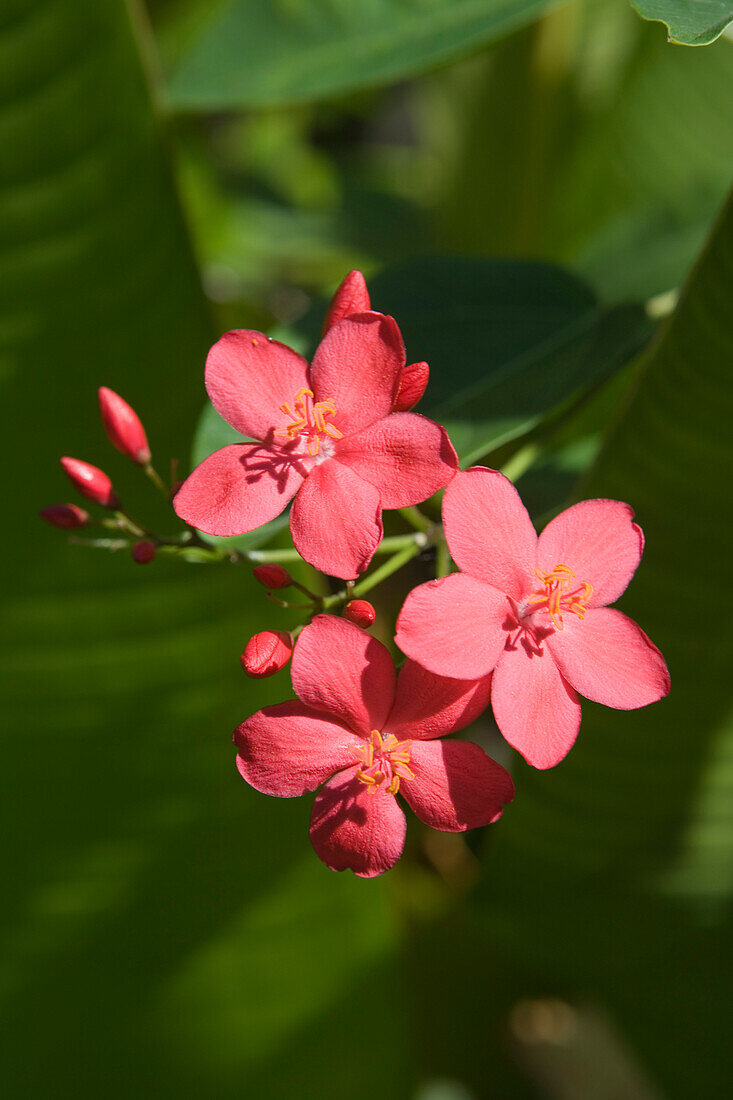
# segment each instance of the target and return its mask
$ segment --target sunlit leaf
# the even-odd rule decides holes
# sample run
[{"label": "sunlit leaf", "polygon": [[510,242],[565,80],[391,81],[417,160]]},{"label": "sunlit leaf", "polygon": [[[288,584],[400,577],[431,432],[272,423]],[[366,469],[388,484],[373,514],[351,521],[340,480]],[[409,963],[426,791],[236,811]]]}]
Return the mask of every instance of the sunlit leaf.
[{"label": "sunlit leaf", "polygon": [[733,4],[728,0],[631,0],[632,5],[645,19],[663,22],[667,26],[670,41],[686,45],[697,46],[709,44],[719,37],[733,18]]}]

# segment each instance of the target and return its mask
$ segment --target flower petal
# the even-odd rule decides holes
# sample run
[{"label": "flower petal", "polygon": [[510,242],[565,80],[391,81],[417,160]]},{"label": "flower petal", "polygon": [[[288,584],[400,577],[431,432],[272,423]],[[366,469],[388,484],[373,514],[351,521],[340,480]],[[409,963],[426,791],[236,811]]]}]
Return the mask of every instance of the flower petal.
[{"label": "flower petal", "polygon": [[590,609],[582,621],[573,616],[564,616],[564,630],[553,633],[547,643],[561,673],[581,695],[607,706],[623,710],[639,708],[657,701],[669,693],[670,679],[666,664],[660,651],[635,622],[615,608]]},{"label": "flower petal", "polygon": [[497,471],[482,467],[473,467],[456,475],[446,491],[443,503],[443,515],[446,537],[452,557],[462,570],[519,600],[536,586],[535,563],[537,537],[529,516],[516,490],[510,481]]},{"label": "flower petal", "polygon": [[422,502],[450,481],[458,467],[458,459],[445,429],[431,420],[418,414],[403,412],[387,416],[357,434],[349,436],[336,446],[336,461],[350,468],[362,478],[379,489],[382,508],[403,508]]},{"label": "flower petal", "polygon": [[387,793],[384,787],[370,790],[356,778],[358,769],[355,767],[337,774],[322,787],[315,799],[311,818],[310,839],[319,858],[333,871],[350,869],[359,877],[372,878],[390,869],[398,860],[403,850],[406,831],[406,819],[394,796]]},{"label": "flower petal", "polygon": [[491,672],[504,649],[506,634],[503,626],[511,610],[508,600],[501,592],[466,574],[457,573],[422,585],[412,590],[406,599],[397,621],[396,644],[412,659],[438,675],[475,681]]},{"label": "flower petal", "polygon": [[371,305],[368,290],[363,274],[358,270],[351,270],[343,280],[335,292],[327,309],[322,328],[322,336],[326,333],[328,329],[341,320],[351,315],[371,310]]},{"label": "flower petal", "polygon": [[454,679],[436,675],[409,658],[399,672],[395,700],[383,731],[400,739],[432,739],[458,731],[473,722],[487,707],[490,695],[491,674],[477,680]]},{"label": "flower petal", "polygon": [[414,780],[402,780],[399,790],[419,818],[432,828],[453,832],[463,831],[492,823],[501,816],[504,804],[512,801],[515,793],[512,780],[508,772],[493,760],[477,744],[461,741],[414,742],[410,751],[410,767],[414,774]]},{"label": "flower petal", "polygon": [[296,457],[287,449],[271,447],[258,443],[229,445],[213,453],[198,466],[185,481],[175,496],[174,508],[179,517],[191,525],[212,535],[231,536],[254,530],[281,513],[301,486],[307,473],[309,460]]},{"label": "flower petal", "polygon": [[554,766],[562,760],[574,743],[580,726],[581,710],[575,691],[562,677],[548,648],[544,644],[539,655],[520,641],[515,648],[506,650],[497,665],[492,682],[492,707],[498,726],[506,740],[534,767],[544,769]]},{"label": "flower petal", "polygon": [[352,731],[297,701],[290,701],[266,707],[247,719],[236,729],[233,740],[238,749],[237,766],[243,778],[254,788],[262,793],[283,797],[293,797],[315,789],[335,772],[353,765],[358,739]]},{"label": "flower petal", "polygon": [[402,369],[405,364],[405,352],[400,331],[392,318],[372,312],[360,314],[338,322],[329,329],[316,351],[311,368],[311,378],[317,401],[333,400],[336,411],[330,419],[331,423],[345,435],[353,433],[386,416],[391,410],[399,387]]},{"label": "flower petal", "polygon": [[598,607],[615,602],[626,589],[641,559],[644,543],[643,531],[633,520],[634,512],[628,504],[614,500],[595,499],[580,502],[562,512],[547,525],[539,537],[537,552],[537,567],[548,573],[559,564],[567,565],[575,575],[578,582],[589,582],[594,588],[588,607]]},{"label": "flower petal", "polygon": [[326,712],[366,737],[372,729],[382,729],[394,701],[396,677],[393,660],[385,646],[363,630],[345,620],[329,615],[318,615],[301,633],[295,645],[291,669],[293,687],[302,702],[317,711]]},{"label": "flower petal", "polygon": [[233,330],[225,334],[211,349],[207,357],[205,374],[206,388],[213,405],[223,418],[238,431],[255,439],[272,441],[271,431],[285,427],[290,419],[280,408],[285,403],[292,403],[294,397],[302,388],[310,386],[307,361],[287,346],[255,330]]},{"label": "flower petal", "polygon": [[409,411],[421,400],[428,385],[430,369],[428,363],[421,361],[404,366],[401,374],[400,383],[394,406],[394,411]]},{"label": "flower petal", "polygon": [[298,493],[291,512],[290,526],[294,544],[303,558],[318,570],[343,579],[355,579],[368,565],[382,537],[381,505],[377,489],[360,478],[352,471],[331,459],[314,468]]}]

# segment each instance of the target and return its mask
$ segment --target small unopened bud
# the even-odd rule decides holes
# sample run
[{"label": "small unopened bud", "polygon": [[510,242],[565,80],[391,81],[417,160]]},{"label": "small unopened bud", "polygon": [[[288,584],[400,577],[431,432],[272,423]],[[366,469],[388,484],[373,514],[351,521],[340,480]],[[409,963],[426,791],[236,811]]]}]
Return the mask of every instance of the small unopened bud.
[{"label": "small unopened bud", "polygon": [[87,525],[89,521],[89,514],[82,508],[74,504],[57,504],[42,509],[39,513],[40,517],[51,525],[58,528],[67,529],[79,528]]},{"label": "small unopened bud", "polygon": [[265,587],[272,590],[285,588],[292,584],[292,578],[288,571],[280,565],[275,563],[257,565],[253,570],[253,574],[257,581]]},{"label": "small unopened bud", "polygon": [[375,607],[366,600],[353,600],[346,604],[343,610],[343,617],[352,623],[366,630],[373,625],[376,617]]},{"label": "small unopened bud", "polygon": [[148,564],[156,557],[156,547],[152,542],[145,540],[134,544],[132,548],[132,556],[134,561],[138,564]]},{"label": "small unopened bud", "polygon": [[119,501],[109,478],[102,470],[90,464],[71,457],[62,457],[61,465],[72,483],[81,494],[93,501],[108,508],[115,508],[119,507]]},{"label": "small unopened bud", "polygon": [[369,294],[363,274],[357,270],[353,270],[345,278],[336,291],[327,309],[322,330],[322,336],[336,323],[351,315],[370,311],[371,307]]},{"label": "small unopened bud", "polygon": [[407,411],[413,408],[423,396],[429,380],[429,365],[423,361],[406,365],[402,371],[398,393],[392,411]]},{"label": "small unopened bud", "polygon": [[146,465],[150,462],[151,454],[145,430],[135,411],[123,398],[107,387],[100,387],[98,391],[100,410],[104,428],[112,445],[138,465]]},{"label": "small unopened bud", "polygon": [[283,631],[273,631],[267,630],[255,634],[248,642],[240,659],[241,665],[246,674],[253,678],[264,678],[273,675],[284,667],[290,659],[293,648],[293,643],[290,633]]}]

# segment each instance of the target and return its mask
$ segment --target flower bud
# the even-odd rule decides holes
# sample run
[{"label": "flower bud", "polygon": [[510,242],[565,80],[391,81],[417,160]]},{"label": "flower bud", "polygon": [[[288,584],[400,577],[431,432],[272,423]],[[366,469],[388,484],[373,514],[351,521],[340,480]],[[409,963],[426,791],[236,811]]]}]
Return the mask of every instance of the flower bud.
[{"label": "flower bud", "polygon": [[366,630],[373,625],[376,617],[375,607],[366,600],[353,600],[346,604],[343,610],[343,617],[352,623]]},{"label": "flower bud", "polygon": [[90,517],[87,511],[74,504],[55,504],[40,510],[39,515],[43,520],[53,526],[63,529],[70,529],[83,527],[87,525]]},{"label": "flower bud", "polygon": [[253,569],[253,574],[255,578],[260,584],[269,589],[281,589],[292,585],[292,577],[286,569],[279,564],[271,563],[257,566]]},{"label": "flower bud", "polygon": [[290,659],[293,648],[293,643],[290,633],[283,631],[273,631],[267,630],[255,634],[248,642],[241,656],[240,661],[243,669],[247,675],[253,678],[264,678],[273,675],[285,666]]},{"label": "flower bud", "polygon": [[140,419],[130,405],[108,387],[100,387],[98,391],[100,410],[104,428],[112,445],[138,465],[145,465],[150,462],[151,454],[146,434]]},{"label": "flower bud", "polygon": [[353,270],[345,278],[336,291],[327,309],[322,330],[322,336],[336,323],[351,315],[366,312],[371,309],[369,294],[363,274],[357,270]]},{"label": "flower bud", "polygon": [[134,544],[132,548],[132,556],[134,561],[138,564],[148,564],[156,557],[156,547],[152,542],[145,540]]},{"label": "flower bud", "polygon": [[115,509],[119,506],[119,501],[109,478],[102,470],[90,464],[71,457],[62,457],[61,462],[62,467],[72,483],[81,494],[104,507]]},{"label": "flower bud", "polygon": [[413,408],[423,396],[429,380],[429,365],[423,361],[406,365],[402,371],[398,393],[392,411],[407,411]]}]

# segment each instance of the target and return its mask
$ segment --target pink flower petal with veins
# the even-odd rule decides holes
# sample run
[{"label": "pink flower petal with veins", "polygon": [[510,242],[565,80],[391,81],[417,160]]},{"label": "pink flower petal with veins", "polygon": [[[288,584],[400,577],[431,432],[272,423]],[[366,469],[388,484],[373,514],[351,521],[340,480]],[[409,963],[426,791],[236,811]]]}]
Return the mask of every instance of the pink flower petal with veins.
[{"label": "pink flower petal with veins", "polygon": [[504,805],[514,799],[514,785],[506,770],[489,758],[479,746],[471,742],[453,741],[422,741],[412,744],[410,766],[415,774],[415,779],[402,783],[400,790],[416,814],[425,824],[439,830],[456,832],[483,826],[496,821],[502,814]]},{"label": "pink flower petal with veins", "polygon": [[320,571],[344,579],[355,579],[368,565],[382,537],[383,532],[379,491],[354,473],[331,459],[314,468],[295,499],[291,513],[290,526],[293,542],[303,558]]},{"label": "pink flower petal with veins", "polygon": [[382,508],[403,508],[422,502],[450,481],[458,467],[457,456],[444,428],[419,414],[405,412],[392,414],[378,421],[359,433],[348,437],[336,445],[336,462],[353,470],[359,477],[378,488]]},{"label": "pink flower petal with veins", "polygon": [[331,400],[337,408],[332,421],[344,436],[357,432],[390,413],[399,387],[402,368],[405,363],[405,353],[400,331],[392,318],[378,313],[365,313],[342,320],[330,328],[319,345],[312,362],[310,375],[317,402]]},{"label": "pink flower petal with veins", "polygon": [[596,499],[580,502],[562,512],[545,527],[539,538],[537,552],[537,566],[548,573],[559,563],[567,565],[575,575],[575,579],[592,584],[593,592],[588,607],[599,607],[615,602],[624,592],[639,565],[644,547],[643,530],[633,521],[634,513],[630,506],[620,501]]},{"label": "pink flower petal with veins", "polygon": [[293,797],[314,790],[336,771],[352,765],[355,758],[354,745],[359,742],[353,731],[338,722],[295,701],[265,707],[238,726],[233,738],[238,750],[237,767],[243,778],[255,789],[263,793],[283,797]]},{"label": "pink flower petal with veins", "polygon": [[327,615],[318,615],[302,632],[296,644],[291,667],[293,686],[300,700],[309,707],[328,713],[361,734],[367,736],[372,729],[381,729],[391,709],[395,695],[396,676],[392,658],[383,644],[348,621]]},{"label": "pink flower petal with veins", "polygon": [[229,536],[251,531],[273,519],[281,513],[302,485],[313,460],[309,456],[301,457],[293,455],[292,449],[271,447],[258,443],[248,444],[233,444],[216,451],[201,463],[186,480],[176,494],[173,505],[178,516],[186,522],[212,535]]},{"label": "pink flower petal with veins", "polygon": [[422,585],[412,590],[406,599],[397,621],[396,643],[406,655],[438,675],[473,680],[489,675],[503,651],[506,638],[505,622],[511,611],[509,601],[503,593],[464,573],[457,573]]},{"label": "pink flower petal with veins", "polygon": [[532,522],[516,490],[510,481],[497,471],[482,467],[473,467],[456,475],[446,491],[443,503],[443,513],[446,537],[452,557],[461,570],[519,600],[535,587],[537,579],[535,573],[537,538]]},{"label": "pink flower petal with veins", "polygon": [[316,796],[311,817],[310,836],[313,847],[320,858],[332,871],[351,869],[358,877],[372,878],[390,869],[398,860],[403,850],[406,833],[406,819],[394,796],[380,788],[372,793],[357,777],[357,767],[335,774],[321,789]]},{"label": "pink flower petal with veins", "polygon": [[390,733],[399,739],[432,739],[456,732],[466,727],[485,710],[489,702],[491,674],[477,680],[460,680],[437,676],[409,658],[399,672],[395,700],[384,727],[385,733]]},{"label": "pink flower petal with veins", "polygon": [[291,402],[299,391],[310,386],[307,361],[287,346],[254,330],[234,330],[227,333],[211,348],[206,361],[205,379],[207,391],[214,407],[229,424],[242,434],[258,440],[272,441],[274,428],[286,426],[289,418],[281,409],[284,402]]},{"label": "pink flower petal with veins", "polygon": [[581,708],[575,691],[562,677],[547,646],[540,644],[538,652],[521,638],[514,648],[506,650],[494,671],[491,696],[493,712],[502,735],[533,766],[540,769],[552,767],[565,757],[576,740],[581,720]]},{"label": "pink flower petal with veins", "polygon": [[663,656],[639,626],[620,611],[609,608],[589,609],[582,622],[573,616],[566,616],[564,629],[549,636],[546,642],[561,673],[581,695],[607,706],[623,710],[639,708],[660,700],[670,692],[670,678]]}]

